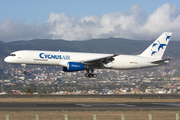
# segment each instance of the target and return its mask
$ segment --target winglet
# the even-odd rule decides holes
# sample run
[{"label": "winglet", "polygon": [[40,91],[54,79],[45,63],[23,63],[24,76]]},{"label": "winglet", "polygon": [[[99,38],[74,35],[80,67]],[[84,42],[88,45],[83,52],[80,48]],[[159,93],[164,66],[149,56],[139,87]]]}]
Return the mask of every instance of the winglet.
[{"label": "winglet", "polygon": [[115,53],[113,57],[115,57],[121,54],[116,53],[116,55]]}]

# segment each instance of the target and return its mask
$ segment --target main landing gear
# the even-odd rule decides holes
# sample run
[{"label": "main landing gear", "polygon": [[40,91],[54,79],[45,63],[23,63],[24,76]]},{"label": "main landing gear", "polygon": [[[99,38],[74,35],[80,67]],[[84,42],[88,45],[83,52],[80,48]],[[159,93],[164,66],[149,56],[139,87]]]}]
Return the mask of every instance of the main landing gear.
[{"label": "main landing gear", "polygon": [[23,68],[24,74],[27,74],[26,67],[25,69],[26,65],[27,64],[22,64],[20,65],[24,67]]},{"label": "main landing gear", "polygon": [[87,70],[87,74],[86,72],[85,77],[90,78],[96,78],[97,76],[97,74],[93,74],[94,70],[91,70],[91,74],[89,70]]},{"label": "main landing gear", "polygon": [[97,76],[98,75],[91,73],[87,73],[86,72],[85,77],[89,78],[93,78],[91,77],[96,78]]}]

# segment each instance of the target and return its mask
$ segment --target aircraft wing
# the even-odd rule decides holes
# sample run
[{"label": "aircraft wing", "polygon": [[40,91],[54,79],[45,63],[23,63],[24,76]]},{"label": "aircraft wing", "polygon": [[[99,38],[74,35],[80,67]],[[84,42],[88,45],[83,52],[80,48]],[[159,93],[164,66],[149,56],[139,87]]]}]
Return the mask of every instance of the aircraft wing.
[{"label": "aircraft wing", "polygon": [[164,59],[151,62],[152,63],[157,64],[161,63],[165,61],[173,60],[173,58],[166,58],[168,59]]},{"label": "aircraft wing", "polygon": [[118,56],[120,54],[113,54],[109,56],[108,56],[95,59],[85,60],[83,62],[83,60],[79,62],[86,64],[106,64],[110,62],[114,61],[114,57]]}]

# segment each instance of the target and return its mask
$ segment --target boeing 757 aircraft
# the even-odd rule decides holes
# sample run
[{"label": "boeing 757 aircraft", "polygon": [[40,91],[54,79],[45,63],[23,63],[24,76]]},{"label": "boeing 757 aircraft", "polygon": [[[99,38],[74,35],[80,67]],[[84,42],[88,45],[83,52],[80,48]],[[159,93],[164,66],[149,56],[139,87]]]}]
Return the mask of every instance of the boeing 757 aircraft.
[{"label": "boeing 757 aircraft", "polygon": [[74,52],[49,51],[26,50],[22,50],[13,52],[10,56],[7,56],[4,60],[5,62],[10,63],[20,64],[23,66],[24,74],[26,74],[27,73],[25,68],[27,64],[36,65],[48,65],[61,66],[63,67],[63,71],[68,72],[86,70],[87,72],[85,76],[90,78],[94,77],[94,78],[98,76],[94,73],[94,69],[114,69],[118,70],[137,69],[151,67],[168,64],[171,59],[169,58],[165,59],[161,59],[164,53],[169,41],[172,34],[171,32],[164,32],[161,36],[154,41],[148,48],[139,55],[132,55],[110,54],[105,54]]}]

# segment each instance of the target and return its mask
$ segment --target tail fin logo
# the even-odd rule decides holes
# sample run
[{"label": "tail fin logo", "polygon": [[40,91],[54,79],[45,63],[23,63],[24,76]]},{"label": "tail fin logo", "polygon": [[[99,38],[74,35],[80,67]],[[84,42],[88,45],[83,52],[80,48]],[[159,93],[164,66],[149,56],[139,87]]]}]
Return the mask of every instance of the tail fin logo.
[{"label": "tail fin logo", "polygon": [[152,58],[162,59],[164,53],[168,45],[170,38],[171,40],[172,32],[165,32],[159,36],[153,43],[140,54],[140,56]]},{"label": "tail fin logo", "polygon": [[158,39],[159,44],[160,44],[158,48],[158,52],[161,48],[164,49],[163,47],[168,45],[164,44],[161,44]]},{"label": "tail fin logo", "polygon": [[155,47],[157,46],[155,45],[159,45],[157,43],[153,43],[152,48]]},{"label": "tail fin logo", "polygon": [[171,36],[169,36],[165,33],[167,37],[166,38],[166,42],[169,38],[170,39]]},{"label": "tail fin logo", "polygon": [[154,54],[158,52],[155,51],[154,52],[151,48],[152,54],[151,52],[151,56],[156,55]]}]

